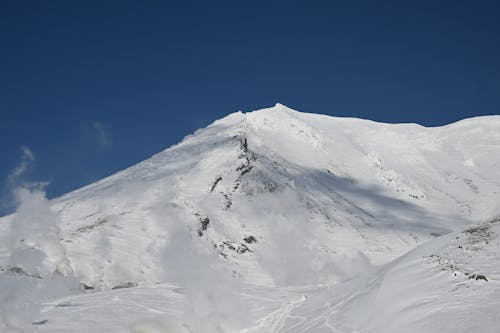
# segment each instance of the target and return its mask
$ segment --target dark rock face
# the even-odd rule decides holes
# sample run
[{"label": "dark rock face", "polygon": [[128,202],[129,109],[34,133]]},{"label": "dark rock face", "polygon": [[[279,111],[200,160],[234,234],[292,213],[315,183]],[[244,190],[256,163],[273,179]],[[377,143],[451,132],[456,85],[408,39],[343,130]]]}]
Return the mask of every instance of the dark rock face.
[{"label": "dark rock face", "polygon": [[243,240],[248,244],[256,243],[257,241],[257,240],[254,236],[250,235],[250,236],[245,237]]},{"label": "dark rock face", "polygon": [[486,276],[479,274],[471,274],[473,275],[469,276],[469,279],[482,280],[486,281],[487,282],[488,282],[488,278],[487,280]]}]

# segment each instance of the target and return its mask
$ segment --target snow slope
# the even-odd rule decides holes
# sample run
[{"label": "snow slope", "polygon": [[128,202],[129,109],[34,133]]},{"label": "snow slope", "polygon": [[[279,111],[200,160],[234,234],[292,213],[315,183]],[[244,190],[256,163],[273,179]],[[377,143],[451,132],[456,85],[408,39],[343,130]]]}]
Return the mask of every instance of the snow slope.
[{"label": "snow slope", "polygon": [[[345,305],[342,312],[348,322],[354,323],[370,332],[469,332],[473,331],[490,332],[498,332],[500,328],[500,286],[500,218],[471,227],[460,232],[447,235],[423,245],[386,267],[357,295]],[[370,313],[361,320],[360,313]]]},{"label": "snow slope", "polygon": [[[476,250],[456,250],[459,235],[466,235],[471,225],[494,219],[500,212],[500,116],[467,119],[444,127],[427,128],[414,124],[385,124],[364,120],[300,113],[279,104],[271,108],[247,113],[236,112],[185,138],[182,142],[130,168],[47,203],[34,193],[14,216],[4,217],[0,226],[0,265],[3,272],[0,284],[7,285],[18,279],[52,281],[56,275],[72,277],[64,292],[67,298],[57,300],[48,286],[35,287],[51,291],[32,293],[46,304],[30,329],[53,332],[130,331],[277,332],[323,332],[383,331],[390,322],[395,331],[450,331],[462,327],[460,311],[472,311],[469,327],[480,325],[485,332],[499,318],[494,315],[498,258],[495,224],[488,246]],[[460,269],[438,271],[440,265],[464,261]],[[490,275],[490,281],[468,279],[465,273]],[[39,239],[53,239],[56,234],[61,243],[52,248]],[[448,310],[456,301],[461,303],[456,312]],[[469,254],[484,253],[484,261]],[[10,307],[0,308],[7,315]]]}]

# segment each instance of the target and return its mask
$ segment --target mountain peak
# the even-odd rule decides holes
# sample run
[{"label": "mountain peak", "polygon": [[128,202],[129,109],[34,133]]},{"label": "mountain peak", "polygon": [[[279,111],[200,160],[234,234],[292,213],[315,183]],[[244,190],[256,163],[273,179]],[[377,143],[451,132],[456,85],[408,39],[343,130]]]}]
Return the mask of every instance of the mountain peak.
[{"label": "mountain peak", "polygon": [[208,127],[219,126],[223,126],[228,127],[237,126],[242,124],[247,121],[255,123],[257,119],[258,120],[268,117],[275,119],[280,119],[289,117],[293,115],[298,115],[302,113],[282,104],[277,103],[273,106],[269,107],[255,110],[248,112],[238,111],[230,114],[222,118],[215,121]]},{"label": "mountain peak", "polygon": [[[100,181],[45,204],[45,215],[36,207],[27,214],[21,210],[9,219],[0,219],[0,255],[0,282],[14,274],[23,278],[36,278],[45,261],[29,266],[16,254],[33,253],[30,259],[55,258],[46,240],[61,240],[59,253],[86,290],[94,290],[96,296],[106,297],[100,290],[131,295],[126,289],[142,290],[159,288],[173,297],[163,283],[183,285],[187,283],[186,304],[197,302],[190,297],[206,294],[232,283],[246,283],[253,290],[281,286],[302,293],[307,289],[291,289],[305,284],[316,285],[320,294],[322,283],[336,284],[371,271],[373,267],[387,264],[423,243],[449,232],[497,215],[500,198],[499,170],[500,123],[480,121],[470,122],[470,130],[431,129],[405,124],[390,125],[351,118],[337,118],[324,115],[301,113],[278,103],[271,107],[246,113],[235,112],[188,136],[184,140],[147,160]],[[483,235],[488,242],[496,229],[481,227],[468,230],[474,247]],[[36,220],[35,230],[54,230],[48,239],[30,231],[31,222]],[[318,304],[294,295],[290,304]],[[22,234],[17,233],[12,221],[25,223]],[[40,215],[53,222],[52,229],[45,229]],[[56,315],[68,308],[57,306],[50,309]],[[54,328],[59,322],[50,318],[45,327]],[[484,283],[464,277],[465,283]],[[488,274],[471,268],[470,274]],[[461,251],[464,244],[452,244]],[[254,332],[268,331],[259,326]],[[340,294],[334,294],[331,299],[340,299]],[[143,316],[144,307],[137,312]],[[2,270],[12,275],[2,275]]]},{"label": "mountain peak", "polygon": [[289,112],[297,113],[301,113],[285,105],[280,103],[276,103],[274,106],[258,110],[252,111],[255,112],[265,111],[268,112],[286,112],[291,113]]},{"label": "mountain peak", "polygon": [[280,103],[276,103],[273,108],[279,110],[286,110],[297,111],[285,105]]}]

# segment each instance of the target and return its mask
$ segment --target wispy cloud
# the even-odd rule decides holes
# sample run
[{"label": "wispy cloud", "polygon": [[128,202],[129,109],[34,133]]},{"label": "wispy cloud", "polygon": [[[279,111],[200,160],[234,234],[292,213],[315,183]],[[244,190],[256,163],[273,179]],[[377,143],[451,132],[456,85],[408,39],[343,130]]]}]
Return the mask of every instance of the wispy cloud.
[{"label": "wispy cloud", "polygon": [[18,166],[15,167],[7,177],[7,181],[9,185],[13,185],[18,182],[19,179],[24,175],[35,160],[35,156],[32,150],[28,147],[24,145],[20,147],[21,153],[21,160]]},{"label": "wispy cloud", "polygon": [[107,128],[104,123],[99,121],[95,121],[92,125],[92,127],[96,136],[97,141],[100,147],[103,148],[111,148],[112,146],[112,140],[109,132]]}]

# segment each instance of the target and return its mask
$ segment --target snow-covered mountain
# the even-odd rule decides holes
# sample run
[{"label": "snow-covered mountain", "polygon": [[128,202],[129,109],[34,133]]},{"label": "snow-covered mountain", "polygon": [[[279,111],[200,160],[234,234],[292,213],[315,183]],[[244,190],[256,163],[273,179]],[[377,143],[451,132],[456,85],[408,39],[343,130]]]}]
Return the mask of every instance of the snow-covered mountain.
[{"label": "snow-covered mountain", "polygon": [[[43,300],[42,313],[34,311],[27,328],[50,332],[316,332],[459,331],[480,327],[483,332],[496,332],[498,302],[499,256],[498,219],[500,212],[500,116],[472,118],[442,127],[427,128],[414,124],[383,124],[365,120],[301,113],[278,104],[272,108],[230,115],[185,138],[182,142],[130,168],[49,202],[37,191],[20,190],[21,205],[16,214],[0,219],[0,286],[19,286],[26,298]],[[8,293],[0,293],[5,330],[20,326],[6,301],[21,294],[15,287]]]}]

